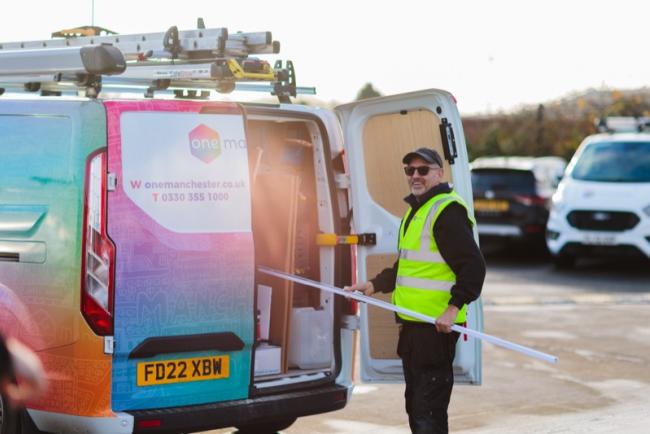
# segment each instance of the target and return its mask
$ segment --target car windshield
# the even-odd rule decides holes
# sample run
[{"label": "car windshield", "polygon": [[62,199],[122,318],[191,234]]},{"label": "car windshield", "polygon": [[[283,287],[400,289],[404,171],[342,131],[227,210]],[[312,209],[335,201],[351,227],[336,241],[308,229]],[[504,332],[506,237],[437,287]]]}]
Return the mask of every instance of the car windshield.
[{"label": "car windshield", "polygon": [[472,185],[474,193],[482,194],[489,190],[496,192],[507,192],[523,194],[534,194],[536,181],[532,172],[524,170],[492,169],[474,169],[472,172]]},{"label": "car windshield", "polygon": [[583,151],[572,170],[571,177],[578,180],[605,182],[650,182],[650,142],[601,142],[589,144]]}]

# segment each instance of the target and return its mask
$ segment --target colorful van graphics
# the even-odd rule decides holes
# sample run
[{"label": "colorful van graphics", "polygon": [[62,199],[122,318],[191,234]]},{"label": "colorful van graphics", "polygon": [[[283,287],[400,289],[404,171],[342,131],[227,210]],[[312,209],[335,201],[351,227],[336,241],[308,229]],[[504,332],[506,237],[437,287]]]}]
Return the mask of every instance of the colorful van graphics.
[{"label": "colorful van graphics", "polygon": [[[151,101],[147,103],[106,103],[108,126],[108,173],[116,178],[115,189],[107,194],[108,234],[115,245],[117,261],[115,272],[115,315],[112,399],[113,410],[129,410],[187,405],[246,398],[248,394],[254,325],[252,312],[254,263],[247,153],[242,114],[229,107],[230,114],[201,114],[196,103]],[[187,339],[204,335],[204,342],[194,342],[198,349],[191,352]],[[148,352],[144,345],[157,346]]]}]

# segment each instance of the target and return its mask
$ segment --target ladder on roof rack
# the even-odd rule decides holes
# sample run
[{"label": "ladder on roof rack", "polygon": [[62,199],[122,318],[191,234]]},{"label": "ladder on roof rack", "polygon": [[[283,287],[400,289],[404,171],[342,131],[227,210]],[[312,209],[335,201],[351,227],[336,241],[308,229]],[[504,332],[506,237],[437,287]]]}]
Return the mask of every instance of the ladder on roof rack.
[{"label": "ladder on roof rack", "polygon": [[157,91],[180,89],[195,89],[214,90],[225,93],[232,91],[240,82],[268,82],[269,86],[262,86],[258,89],[249,85],[246,90],[260,90],[269,91],[285,103],[298,93],[315,93],[314,88],[296,88],[294,65],[289,61],[286,68],[278,61],[273,68],[267,61],[249,56],[261,54],[278,54],[280,47],[279,41],[273,41],[271,32],[230,33],[224,28],[186,30],[181,32],[174,25],[165,32],[123,35],[115,34],[24,42],[0,43],[0,95],[5,89],[39,91],[43,94],[60,94],[66,91],[86,91],[87,96],[96,96],[105,84],[106,89],[144,89],[145,96],[150,97]]},{"label": "ladder on roof rack", "polygon": [[0,43],[0,50],[60,48],[67,47],[108,44],[112,45],[120,49],[128,60],[140,60],[142,56],[158,58],[188,60],[204,57],[208,58],[243,57],[259,54],[279,54],[280,45],[278,41],[273,41],[271,32],[263,32],[239,33],[230,34],[226,28],[197,29],[181,31],[175,26],[171,26],[166,32],[131,34],[117,34],[98,36],[87,36],[19,42]]}]

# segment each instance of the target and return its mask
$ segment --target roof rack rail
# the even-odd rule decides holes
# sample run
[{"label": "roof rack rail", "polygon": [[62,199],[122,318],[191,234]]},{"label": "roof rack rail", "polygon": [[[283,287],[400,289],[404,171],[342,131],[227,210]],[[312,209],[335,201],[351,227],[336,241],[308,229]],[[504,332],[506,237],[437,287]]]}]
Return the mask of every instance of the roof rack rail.
[{"label": "roof rack rail", "polygon": [[268,86],[259,86],[255,90],[265,90],[278,97],[281,102],[287,102],[298,93],[315,93],[315,88],[297,88],[293,63],[288,60],[285,67],[280,60],[272,67],[268,62],[250,55],[279,53],[280,43],[273,40],[271,32],[231,33],[225,28],[206,29],[200,19],[198,29],[181,31],[174,25],[165,32],[119,35],[98,27],[82,27],[52,33],[65,38],[35,41],[0,43],[0,90],[39,92],[49,95],[85,91],[87,96],[96,96],[105,88],[118,88],[142,91],[146,97],[152,97],[157,92],[171,90],[212,90],[227,93],[249,82],[268,82]]},{"label": "roof rack rail", "polygon": [[604,133],[640,132],[649,131],[650,129],[650,117],[640,116],[635,117],[633,116],[608,116],[599,118],[595,122],[599,132]]}]

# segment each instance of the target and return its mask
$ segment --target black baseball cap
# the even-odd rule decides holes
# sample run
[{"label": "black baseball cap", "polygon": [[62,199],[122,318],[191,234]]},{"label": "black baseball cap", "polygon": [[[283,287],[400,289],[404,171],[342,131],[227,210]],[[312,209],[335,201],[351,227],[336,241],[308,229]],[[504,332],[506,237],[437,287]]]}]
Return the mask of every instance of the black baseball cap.
[{"label": "black baseball cap", "polygon": [[439,167],[443,167],[442,159],[440,155],[436,150],[422,147],[414,151],[407,153],[403,158],[402,162],[405,164],[409,164],[412,159],[416,157],[421,158],[429,163],[436,163]]}]

